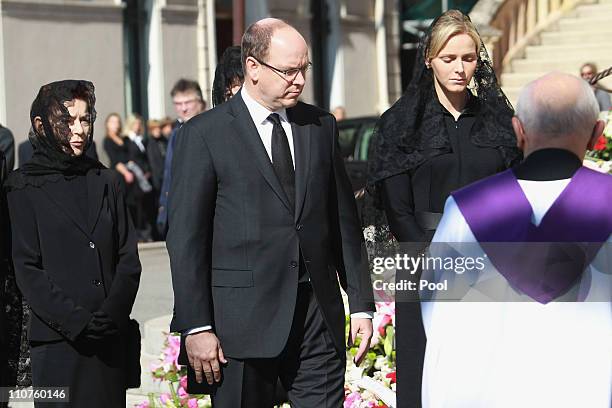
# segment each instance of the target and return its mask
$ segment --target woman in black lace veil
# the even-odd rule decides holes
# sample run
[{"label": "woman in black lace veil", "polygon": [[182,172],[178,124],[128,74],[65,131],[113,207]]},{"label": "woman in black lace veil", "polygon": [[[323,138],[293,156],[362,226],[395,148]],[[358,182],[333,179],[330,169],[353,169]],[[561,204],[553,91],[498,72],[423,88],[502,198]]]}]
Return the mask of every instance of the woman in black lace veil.
[{"label": "woman in black lace veil", "polygon": [[[511,124],[513,109],[498,84],[491,61],[479,36],[469,18],[456,10],[451,10],[436,18],[420,42],[412,79],[403,96],[384,114],[378,122],[370,156],[366,204],[363,212],[364,224],[371,249],[378,255],[394,250],[398,243],[410,243],[413,250],[420,251],[431,241],[447,199],[451,192],[477,180],[506,169],[521,158]],[[396,293],[396,330],[398,407],[421,407],[421,381],[425,339],[418,298],[403,298]],[[396,279],[406,278],[397,274]]]},{"label": "woman in black lace veil", "polygon": [[27,340],[22,336],[19,346],[29,346],[32,386],[37,387],[69,387],[69,401],[52,404],[58,407],[111,407],[125,406],[125,389],[134,384],[131,368],[139,370],[139,352],[131,348],[129,315],[136,296],[141,268],[138,257],[135,231],[129,217],[122,183],[117,174],[86,154],[93,142],[93,125],[96,116],[94,86],[90,81],[66,80],[43,85],[32,104],[30,115],[33,132],[29,139],[34,147],[33,158],[8,176],[4,188],[10,221],[12,262],[16,284],[30,308]]}]

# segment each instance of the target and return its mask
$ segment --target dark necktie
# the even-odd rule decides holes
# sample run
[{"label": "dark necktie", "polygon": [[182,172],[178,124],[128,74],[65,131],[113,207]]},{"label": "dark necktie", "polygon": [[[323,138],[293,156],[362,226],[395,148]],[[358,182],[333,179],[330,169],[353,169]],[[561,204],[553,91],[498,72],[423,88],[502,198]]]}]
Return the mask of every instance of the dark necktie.
[{"label": "dark necktie", "polygon": [[272,163],[274,171],[288,199],[292,209],[295,207],[295,174],[291,152],[287,136],[281,124],[280,118],[278,114],[274,113],[268,116],[268,119],[273,125],[271,148],[272,154]]}]

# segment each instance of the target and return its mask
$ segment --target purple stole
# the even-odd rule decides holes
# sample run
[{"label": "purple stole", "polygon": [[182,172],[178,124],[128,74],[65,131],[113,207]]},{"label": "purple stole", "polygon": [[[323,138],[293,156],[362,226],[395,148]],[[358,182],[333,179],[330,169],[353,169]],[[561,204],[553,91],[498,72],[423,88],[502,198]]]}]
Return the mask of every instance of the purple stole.
[{"label": "purple stole", "polygon": [[[574,285],[612,233],[612,176],[582,167],[574,175],[569,183],[544,216],[539,226],[532,224],[532,208],[511,169],[470,185],[451,194],[475,237],[494,265],[510,284],[540,303],[547,303],[565,293]],[[507,245],[493,244],[493,243],[517,243]],[[530,244],[538,242],[546,244]]]}]

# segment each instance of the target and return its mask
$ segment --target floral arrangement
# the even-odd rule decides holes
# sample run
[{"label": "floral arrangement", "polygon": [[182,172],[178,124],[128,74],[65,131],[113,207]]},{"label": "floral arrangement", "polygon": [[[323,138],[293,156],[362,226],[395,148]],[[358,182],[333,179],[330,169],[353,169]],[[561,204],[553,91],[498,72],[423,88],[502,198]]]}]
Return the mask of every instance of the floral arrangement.
[{"label": "floral arrangement", "polygon": [[[377,311],[373,320],[374,334],[371,342],[370,349],[359,368],[352,362],[359,345],[359,338],[354,346],[347,351],[347,365],[344,408],[395,408],[395,361],[394,338],[395,305],[391,302],[377,302],[376,307]],[[157,362],[152,365],[151,373],[154,378],[166,385],[169,391],[159,394],[149,393],[147,401],[137,404],[134,408],[210,408],[212,404],[208,395],[191,395],[186,392],[187,379],[186,374],[186,368],[179,365],[177,361],[180,348],[180,340],[178,335],[170,333],[166,338],[163,350]],[[347,315],[346,329],[348,334],[350,319]]]},{"label": "floral arrangement", "polygon": [[[347,357],[347,371],[346,375],[344,408],[370,408],[381,407],[392,408],[396,406],[395,394],[396,386],[396,353],[394,349],[395,335],[394,325],[395,321],[395,302],[376,302],[376,312],[373,322],[374,332],[368,353],[359,367],[354,364],[353,359],[356,354],[359,344],[359,340],[349,349]],[[349,317],[347,317],[347,335],[348,333],[348,325]]]},{"label": "floral arrangement", "polygon": [[612,173],[612,114],[608,113],[607,118],[607,123],[603,133],[598,140],[592,150],[588,152],[584,163],[587,167],[606,173]]},{"label": "floral arrangement", "polygon": [[158,395],[151,393],[148,396],[148,401],[135,405],[135,408],[180,408],[184,407],[191,408],[211,408],[211,402],[209,396],[203,395],[191,395],[186,392],[187,384],[187,375],[185,367],[181,367],[178,363],[178,357],[180,349],[180,338],[177,334],[169,333],[166,338],[163,350],[158,361],[152,365],[151,370],[152,376],[161,382],[166,383],[170,392],[165,392]]}]

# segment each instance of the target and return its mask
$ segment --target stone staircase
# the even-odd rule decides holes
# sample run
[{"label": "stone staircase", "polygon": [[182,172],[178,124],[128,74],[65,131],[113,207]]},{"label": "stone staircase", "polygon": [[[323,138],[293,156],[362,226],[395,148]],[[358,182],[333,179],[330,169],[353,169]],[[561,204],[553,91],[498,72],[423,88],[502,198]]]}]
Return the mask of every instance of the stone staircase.
[{"label": "stone staircase", "polygon": [[[529,82],[553,70],[578,75],[581,65],[586,62],[593,62],[597,64],[599,71],[612,66],[612,0],[600,0],[596,3],[586,2],[576,8],[540,34],[539,43],[526,47],[523,58],[514,59],[501,76],[501,81],[504,91],[514,105],[521,88]],[[601,81],[602,85],[608,88],[612,88],[612,78],[609,77]]]}]

